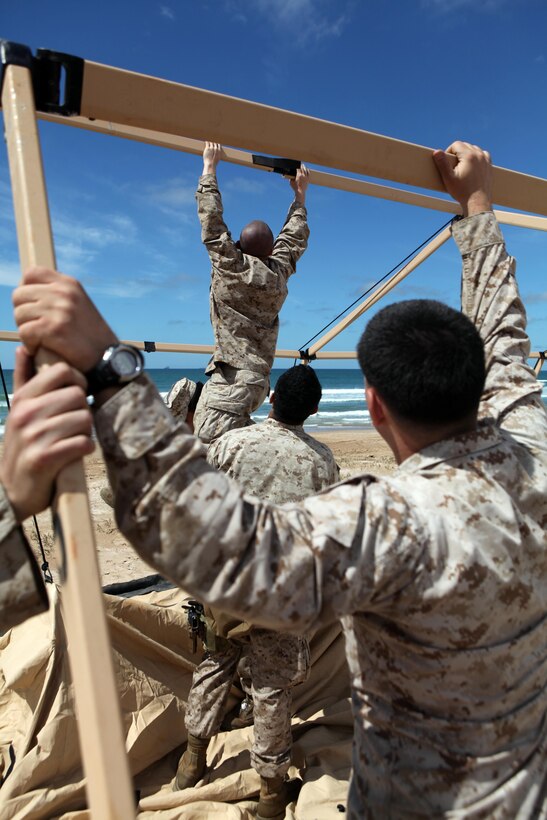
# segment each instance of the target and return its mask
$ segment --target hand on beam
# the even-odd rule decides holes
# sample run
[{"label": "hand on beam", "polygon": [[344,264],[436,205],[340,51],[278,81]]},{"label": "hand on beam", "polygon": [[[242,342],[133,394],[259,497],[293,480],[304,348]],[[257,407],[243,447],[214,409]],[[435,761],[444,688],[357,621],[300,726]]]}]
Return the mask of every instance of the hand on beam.
[{"label": "hand on beam", "polygon": [[205,143],[205,147],[203,151],[203,174],[216,174],[216,168],[223,154],[223,147],[217,143],[207,141]]}]

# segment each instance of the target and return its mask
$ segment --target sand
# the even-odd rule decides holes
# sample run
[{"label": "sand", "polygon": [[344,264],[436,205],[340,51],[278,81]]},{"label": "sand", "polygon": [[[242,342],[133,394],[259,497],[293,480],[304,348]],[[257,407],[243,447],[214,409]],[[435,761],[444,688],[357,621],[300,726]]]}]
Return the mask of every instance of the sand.
[{"label": "sand", "polygon": [[[156,571],[140,559],[117,529],[112,511],[100,497],[100,490],[106,483],[106,471],[100,448],[85,460],[85,465],[91,510],[94,522],[101,577],[103,585],[125,581],[152,574]],[[396,467],[390,449],[374,430],[343,430],[317,432],[315,437],[330,446],[341,469],[341,478],[347,478],[360,473],[387,474]],[[38,525],[46,556],[52,567],[54,578],[56,578],[52,528],[49,511],[38,515]],[[41,564],[41,559],[36,531],[31,521],[25,525],[25,530]]]}]

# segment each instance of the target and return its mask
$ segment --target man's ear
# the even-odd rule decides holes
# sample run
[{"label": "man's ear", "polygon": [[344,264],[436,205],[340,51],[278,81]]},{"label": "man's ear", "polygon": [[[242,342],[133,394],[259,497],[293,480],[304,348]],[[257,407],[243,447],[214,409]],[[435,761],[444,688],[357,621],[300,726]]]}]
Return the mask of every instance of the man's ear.
[{"label": "man's ear", "polygon": [[275,391],[272,391],[269,400],[269,402],[273,407],[274,403],[275,395]]},{"label": "man's ear", "polygon": [[365,390],[365,395],[369,412],[373,426],[378,428],[385,424],[387,420],[383,401],[373,386],[366,385]]}]

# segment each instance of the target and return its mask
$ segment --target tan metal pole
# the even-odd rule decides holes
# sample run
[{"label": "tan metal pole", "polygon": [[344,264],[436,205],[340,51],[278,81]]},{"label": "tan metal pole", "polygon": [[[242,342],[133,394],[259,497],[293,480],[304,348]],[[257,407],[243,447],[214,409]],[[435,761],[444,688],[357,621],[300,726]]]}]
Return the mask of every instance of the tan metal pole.
[{"label": "tan metal pole", "polygon": [[[214,349],[212,345],[191,345],[157,342],[155,348],[157,352],[205,353],[210,355]],[[317,359],[340,359],[340,360],[356,358],[356,351],[325,351],[321,350],[316,353]],[[300,354],[299,350],[278,349],[275,353],[275,358],[286,358],[290,359],[299,358]],[[18,333],[11,331],[0,331],[0,341],[16,342],[20,341]],[[131,345],[145,351],[145,342],[132,340],[124,340],[123,343]],[[545,362],[544,352],[530,352],[529,359],[539,359],[535,366],[540,362]]]},{"label": "tan metal pole", "polygon": [[[444,190],[433,162],[430,148],[285,110],[92,62],[85,61],[80,113],[85,117],[198,139],[206,139],[255,151],[303,160],[310,163],[434,190]],[[494,166],[493,175],[493,198],[495,203],[509,208],[547,215],[547,180]]]},{"label": "tan metal pole", "polygon": [[[56,524],[58,553],[62,578],[61,595],[75,695],[79,734],[89,807],[93,820],[128,820],[135,817],[135,804],[127,757],[110,643],[103,601],[83,465],[81,461],[67,467],[58,477],[54,519]],[[22,268],[37,265],[55,268],[55,259],[34,105],[31,75],[29,69],[12,65],[6,68],[2,98],[20,256]],[[44,351],[38,358],[45,364],[56,359]]]},{"label": "tan metal pole", "polygon": [[451,237],[450,227],[446,227],[405,266],[388,280],[380,285],[377,290],[357,306],[342,320],[309,348],[309,355],[315,354],[323,347],[357,319],[391,290],[443,244]]},{"label": "tan metal pole", "polygon": [[[459,205],[453,201],[362,180],[310,169],[310,182],[316,185],[403,203],[454,214],[462,212]],[[147,129],[79,117],[67,117],[45,113],[37,115],[42,119],[100,133],[163,147],[196,155],[202,155],[205,141],[153,131]],[[494,212],[500,223],[547,231],[547,218],[496,210]],[[270,172],[271,168],[254,164],[251,153],[233,148],[224,147],[224,160],[230,163]]]},{"label": "tan metal pole", "polygon": [[538,355],[538,358],[534,366],[534,370],[537,376],[539,376],[543,366],[546,360],[545,355],[545,351],[535,354],[531,354],[531,357]]}]

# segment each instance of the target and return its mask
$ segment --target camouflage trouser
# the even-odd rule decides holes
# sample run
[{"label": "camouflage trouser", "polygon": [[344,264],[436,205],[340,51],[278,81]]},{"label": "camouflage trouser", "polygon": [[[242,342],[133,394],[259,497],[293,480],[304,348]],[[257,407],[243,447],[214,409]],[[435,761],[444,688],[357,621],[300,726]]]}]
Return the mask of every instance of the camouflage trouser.
[{"label": "camouflage trouser", "polygon": [[269,388],[269,378],[263,374],[248,370],[236,368],[219,362],[209,379],[205,384],[194,415],[194,433],[206,444],[213,441],[229,430],[245,427],[253,424],[249,415],[260,406],[268,394]]},{"label": "camouflage trouser", "polygon": [[308,678],[310,666],[309,647],[306,638],[259,629],[251,629],[248,643],[225,640],[221,642],[222,649],[214,653],[207,653],[195,671],[188,699],[185,721],[187,731],[197,737],[210,738],[219,731],[232,682],[239,665],[245,690],[252,697],[254,710],[254,737],[251,753],[251,764],[262,777],[283,776],[289,768],[292,742],[291,731],[291,688]]}]

